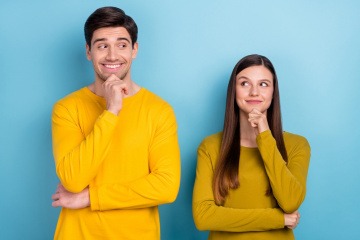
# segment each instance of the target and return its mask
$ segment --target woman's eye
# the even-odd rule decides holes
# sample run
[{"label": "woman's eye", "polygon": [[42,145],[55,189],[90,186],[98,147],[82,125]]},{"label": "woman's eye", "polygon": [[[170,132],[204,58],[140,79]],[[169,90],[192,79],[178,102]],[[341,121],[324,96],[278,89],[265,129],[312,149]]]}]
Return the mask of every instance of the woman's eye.
[{"label": "woman's eye", "polygon": [[241,86],[248,86],[250,84],[248,82],[244,81],[242,83],[241,81]]},{"label": "woman's eye", "polygon": [[269,84],[265,82],[261,82],[260,85],[260,86],[265,87],[269,86],[267,85]]}]

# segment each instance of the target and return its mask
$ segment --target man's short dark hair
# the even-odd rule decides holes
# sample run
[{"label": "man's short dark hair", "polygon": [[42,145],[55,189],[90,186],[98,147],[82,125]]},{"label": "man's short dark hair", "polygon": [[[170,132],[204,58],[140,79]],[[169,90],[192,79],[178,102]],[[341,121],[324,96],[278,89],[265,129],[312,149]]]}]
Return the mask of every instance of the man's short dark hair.
[{"label": "man's short dark hair", "polygon": [[128,32],[131,38],[132,43],[133,47],[137,40],[138,29],[136,24],[134,20],[130,16],[126,15],[124,11],[116,7],[102,7],[93,12],[88,18],[85,23],[84,28],[85,39],[88,46],[91,48],[91,41],[94,31],[100,28],[109,27],[124,27]]}]

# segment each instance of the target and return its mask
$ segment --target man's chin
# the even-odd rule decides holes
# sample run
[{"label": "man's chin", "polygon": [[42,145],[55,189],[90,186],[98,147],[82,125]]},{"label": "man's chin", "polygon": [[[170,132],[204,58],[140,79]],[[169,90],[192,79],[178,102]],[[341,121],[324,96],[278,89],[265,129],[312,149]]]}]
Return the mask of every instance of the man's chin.
[{"label": "man's chin", "polygon": [[[103,80],[101,81],[103,82],[107,81],[108,78],[114,74],[110,74],[106,75],[103,74],[99,76],[98,75],[99,79]],[[119,78],[119,76],[115,74],[114,75]]]},{"label": "man's chin", "polygon": [[102,75],[98,74],[97,73],[97,77],[103,81],[104,82],[112,75],[114,75],[120,79],[120,80],[124,80],[126,77],[128,73],[129,72],[127,72],[122,74],[120,73],[114,73],[100,74]]}]

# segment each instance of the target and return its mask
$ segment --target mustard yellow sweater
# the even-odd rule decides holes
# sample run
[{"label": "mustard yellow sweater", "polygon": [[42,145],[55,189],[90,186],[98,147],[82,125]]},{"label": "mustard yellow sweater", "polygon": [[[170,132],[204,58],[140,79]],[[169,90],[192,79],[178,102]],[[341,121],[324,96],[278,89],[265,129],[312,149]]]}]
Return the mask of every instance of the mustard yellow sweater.
[{"label": "mustard yellow sweater", "polygon": [[[288,155],[288,164],[286,164],[276,146],[276,142],[269,130],[257,135],[258,148],[240,147],[239,178],[240,186],[235,190],[231,190],[226,199],[224,206],[217,206],[214,200],[212,186],[212,182],[215,165],[218,158],[222,135],[221,133],[215,134],[205,138],[198,148],[198,158],[193,196],[193,213],[195,224],[199,230],[210,230],[209,239],[216,240],[283,240],[294,239],[293,231],[284,227],[284,212],[291,213],[298,209],[305,198],[306,188],[306,180],[310,157],[310,147],[306,139],[298,135],[284,132],[284,140]],[[271,185],[272,192],[270,196],[265,194]]]},{"label": "mustard yellow sweater", "polygon": [[180,181],[180,155],[177,136],[177,125],[173,110],[166,102],[147,90],[143,88],[133,96],[124,99],[119,117],[105,110],[106,100],[94,94],[87,88],[83,88],[64,98],[55,104],[52,117],[53,150],[56,166],[56,172],[61,182],[66,189],[72,192],[80,192],[89,185],[91,207],[75,210],[62,208],[59,218],[54,239],[87,239],[146,239],[160,239],[160,230],[158,205],[174,201],[178,192]]}]

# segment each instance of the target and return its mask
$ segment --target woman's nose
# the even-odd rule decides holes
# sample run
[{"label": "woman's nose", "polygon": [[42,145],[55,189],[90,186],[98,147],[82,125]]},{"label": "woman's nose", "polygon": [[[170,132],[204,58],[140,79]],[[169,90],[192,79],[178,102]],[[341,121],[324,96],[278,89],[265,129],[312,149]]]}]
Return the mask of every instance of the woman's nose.
[{"label": "woman's nose", "polygon": [[257,86],[252,86],[250,90],[250,95],[253,96],[258,96],[258,90]]}]

